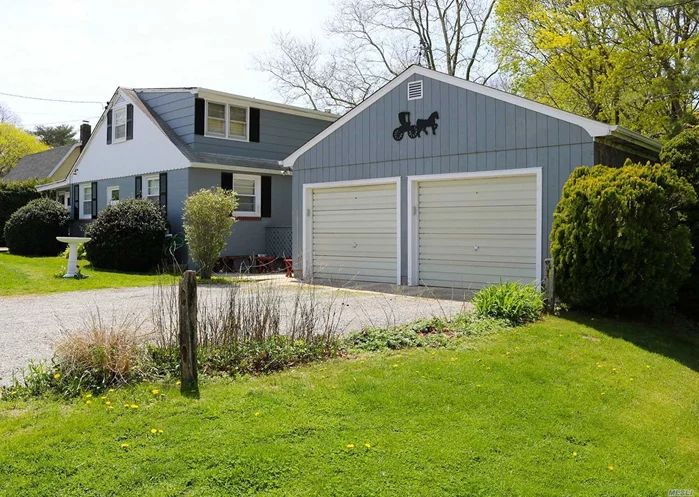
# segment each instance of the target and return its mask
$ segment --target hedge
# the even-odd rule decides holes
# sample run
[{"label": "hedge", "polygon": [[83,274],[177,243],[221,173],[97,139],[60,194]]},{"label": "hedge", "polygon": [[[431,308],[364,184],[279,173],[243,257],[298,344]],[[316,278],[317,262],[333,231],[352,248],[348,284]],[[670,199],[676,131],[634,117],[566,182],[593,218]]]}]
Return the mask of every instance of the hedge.
[{"label": "hedge", "polygon": [[8,182],[0,182],[0,246],[5,246],[4,231],[5,224],[13,213],[31,201],[42,196],[34,187],[41,182],[37,180],[26,180],[28,181]]}]

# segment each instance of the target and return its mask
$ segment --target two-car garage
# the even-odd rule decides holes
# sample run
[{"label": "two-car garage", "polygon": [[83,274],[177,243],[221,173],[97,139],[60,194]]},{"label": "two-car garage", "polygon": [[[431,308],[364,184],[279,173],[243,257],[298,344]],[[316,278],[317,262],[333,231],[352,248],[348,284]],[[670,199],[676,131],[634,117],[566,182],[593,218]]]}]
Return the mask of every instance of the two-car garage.
[{"label": "two-car garage", "polygon": [[405,219],[401,219],[401,177],[304,185],[304,194],[306,219],[304,236],[305,274],[314,278],[392,283],[401,284],[401,231],[405,232],[407,255],[407,282],[411,285],[463,288],[480,288],[490,283],[515,280],[527,283],[537,281],[539,272],[541,196],[540,185],[540,169],[407,177],[404,182],[407,191]]}]

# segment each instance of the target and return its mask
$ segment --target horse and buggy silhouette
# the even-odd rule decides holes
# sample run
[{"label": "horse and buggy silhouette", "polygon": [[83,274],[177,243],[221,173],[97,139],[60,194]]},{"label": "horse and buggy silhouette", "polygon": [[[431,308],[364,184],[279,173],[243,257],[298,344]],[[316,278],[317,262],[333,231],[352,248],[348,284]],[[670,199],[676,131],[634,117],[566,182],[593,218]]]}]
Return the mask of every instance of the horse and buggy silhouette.
[{"label": "horse and buggy silhouette", "polygon": [[428,129],[432,129],[432,134],[436,136],[436,130],[438,127],[437,121],[439,117],[437,110],[430,115],[428,119],[418,119],[414,125],[410,123],[410,112],[400,112],[398,115],[400,126],[393,130],[393,139],[400,142],[406,132],[411,139],[421,136],[422,132],[428,135]]}]

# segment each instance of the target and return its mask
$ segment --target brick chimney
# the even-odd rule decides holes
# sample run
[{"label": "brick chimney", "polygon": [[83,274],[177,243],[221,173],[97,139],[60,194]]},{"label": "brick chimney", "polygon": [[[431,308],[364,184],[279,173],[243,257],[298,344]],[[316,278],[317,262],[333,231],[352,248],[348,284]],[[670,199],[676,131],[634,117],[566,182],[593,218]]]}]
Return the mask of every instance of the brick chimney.
[{"label": "brick chimney", "polygon": [[91,126],[88,121],[83,121],[80,127],[80,139],[81,147],[83,150],[85,146],[91,135]]}]

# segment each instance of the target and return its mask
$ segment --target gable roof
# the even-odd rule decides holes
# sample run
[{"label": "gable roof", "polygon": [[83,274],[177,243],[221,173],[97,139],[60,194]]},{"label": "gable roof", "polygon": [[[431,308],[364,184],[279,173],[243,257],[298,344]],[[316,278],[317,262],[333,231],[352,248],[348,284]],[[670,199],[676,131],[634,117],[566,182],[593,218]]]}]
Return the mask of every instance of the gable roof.
[{"label": "gable roof", "polygon": [[420,75],[534,111],[581,127],[593,138],[612,135],[624,141],[633,143],[656,153],[660,151],[661,143],[637,133],[617,125],[611,125],[587,118],[540,103],[532,100],[436,71],[419,66],[412,65],[339,119],[325,129],[289,156],[283,162],[285,166],[292,167],[298,158],[335,131],[369,107],[413,75]]},{"label": "gable roof", "polygon": [[25,156],[19,160],[15,167],[8,172],[3,179],[5,181],[21,181],[35,178],[42,179],[50,177],[70,154],[80,144],[76,143],[53,148],[45,151]]}]

